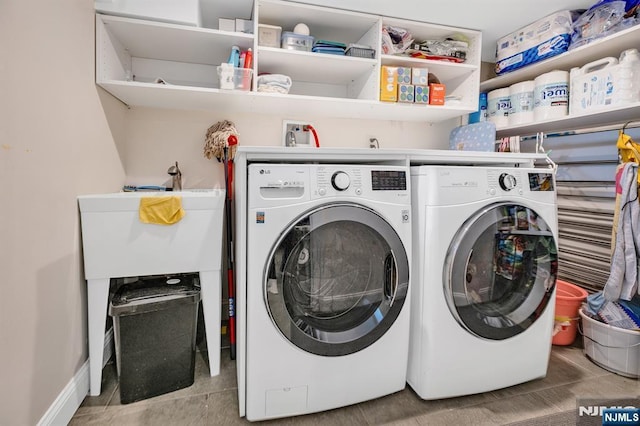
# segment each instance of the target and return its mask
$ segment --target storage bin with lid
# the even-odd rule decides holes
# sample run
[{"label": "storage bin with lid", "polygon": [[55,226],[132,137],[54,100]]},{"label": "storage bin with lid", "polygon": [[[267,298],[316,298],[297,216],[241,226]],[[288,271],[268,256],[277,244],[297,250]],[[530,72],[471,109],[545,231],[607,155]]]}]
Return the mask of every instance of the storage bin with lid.
[{"label": "storage bin with lid", "polygon": [[116,292],[109,307],[109,314],[113,317],[116,352],[116,362],[119,380],[121,403],[126,404],[170,392],[190,386],[194,381],[195,356],[198,304],[200,300],[200,291],[198,274],[180,274],[172,276],[162,276],[144,277],[134,282],[122,285]]},{"label": "storage bin with lid", "polygon": [[307,35],[298,34],[291,32],[283,32],[281,40],[281,46],[283,49],[305,51],[311,52],[313,46],[314,38],[313,36]]},{"label": "storage bin with lid", "polygon": [[259,46],[280,48],[281,44],[281,39],[282,27],[278,26],[263,24],[258,24],[258,44]]}]

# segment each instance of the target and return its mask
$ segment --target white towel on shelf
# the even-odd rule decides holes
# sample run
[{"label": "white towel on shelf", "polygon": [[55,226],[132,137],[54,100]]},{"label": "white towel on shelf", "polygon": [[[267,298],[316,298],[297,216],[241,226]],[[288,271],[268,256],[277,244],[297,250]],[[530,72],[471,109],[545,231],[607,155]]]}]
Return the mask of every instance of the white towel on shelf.
[{"label": "white towel on shelf", "polygon": [[603,293],[605,300],[614,301],[619,299],[630,300],[638,291],[638,256],[640,252],[640,205],[638,201],[637,164],[632,162],[627,162],[618,167],[616,179],[616,208],[614,222],[614,228],[612,241],[613,251],[611,262],[610,275],[604,287]]}]

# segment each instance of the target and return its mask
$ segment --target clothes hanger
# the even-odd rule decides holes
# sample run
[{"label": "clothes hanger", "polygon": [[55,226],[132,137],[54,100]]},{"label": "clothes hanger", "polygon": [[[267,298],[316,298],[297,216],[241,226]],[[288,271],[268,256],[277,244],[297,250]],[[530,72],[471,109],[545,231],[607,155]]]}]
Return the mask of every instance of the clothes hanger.
[{"label": "clothes hanger", "polygon": [[[622,128],[619,132],[619,136],[616,145],[619,151],[619,157],[623,163],[630,162],[637,164],[640,164],[640,147],[629,135],[625,133],[626,127],[632,122],[630,121],[625,123]],[[637,181],[638,186],[640,187],[640,174],[638,174]]]},{"label": "clothes hanger", "polygon": [[630,121],[625,123],[622,128],[619,132],[619,136],[616,145],[620,152],[622,162],[627,162],[631,161],[637,164],[640,163],[640,147],[637,143],[632,140],[631,136],[625,133],[626,127],[632,122]]}]

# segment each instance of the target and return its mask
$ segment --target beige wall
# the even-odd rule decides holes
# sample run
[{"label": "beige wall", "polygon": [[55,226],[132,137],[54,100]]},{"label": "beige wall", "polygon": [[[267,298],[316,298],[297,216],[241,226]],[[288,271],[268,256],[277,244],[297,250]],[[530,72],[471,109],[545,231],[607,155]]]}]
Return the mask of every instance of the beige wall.
[{"label": "beige wall", "polygon": [[[93,2],[86,0],[39,1],[1,0],[0,6],[0,176],[3,183],[0,187],[0,270],[3,276],[0,283],[0,425],[35,425],[87,359],[86,294],[82,271],[78,210],[76,196],[83,193],[115,191],[119,188],[124,177],[124,166],[118,152],[111,129],[121,129],[125,110],[109,96],[102,102],[94,83]],[[104,108],[111,110],[112,123],[107,122]]]},{"label": "beige wall", "polygon": [[[239,145],[256,146],[282,145],[282,130],[284,117],[272,115],[227,114],[223,112],[179,111],[148,108],[133,108],[127,112],[127,143],[124,149],[127,174],[127,184],[138,185],[156,185],[169,183],[168,167],[178,160],[186,188],[224,187],[223,167],[215,159],[209,160],[202,155],[207,129],[219,120],[228,119],[233,121],[239,133]],[[376,137],[382,148],[448,148],[448,136],[457,119],[438,126],[412,122],[333,119],[307,117],[318,133],[321,147],[369,147],[369,138]]]},{"label": "beige wall", "polygon": [[[240,133],[240,143],[244,145],[280,145],[283,117],[203,112],[168,111],[145,108],[128,109],[94,84],[94,19],[93,2],[86,0],[68,0],[29,2],[18,0],[1,0],[0,5],[0,208],[0,337],[0,425],[32,425],[39,421],[87,359],[86,292],[83,274],[79,216],[76,198],[80,194],[115,192],[124,184],[162,184],[168,177],[166,169],[178,160],[185,177],[185,187],[222,187],[224,171],[218,162],[203,158],[202,151],[207,127],[222,119],[233,119]],[[382,147],[447,148],[449,131],[456,121],[437,126],[415,123],[317,119],[309,117],[317,129],[323,146],[367,147],[370,136],[378,138]]]}]

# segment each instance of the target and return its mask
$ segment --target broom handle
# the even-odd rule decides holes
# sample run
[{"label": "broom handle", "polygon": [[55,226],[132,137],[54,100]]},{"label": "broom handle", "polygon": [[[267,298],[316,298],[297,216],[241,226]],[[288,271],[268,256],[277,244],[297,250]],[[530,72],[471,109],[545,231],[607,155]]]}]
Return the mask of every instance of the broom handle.
[{"label": "broom handle", "polygon": [[234,285],[233,262],[233,233],[231,203],[232,199],[231,194],[232,190],[231,181],[232,160],[228,159],[228,147],[224,147],[224,165],[226,196],[226,206],[225,210],[226,218],[227,248],[227,271],[228,291],[229,313],[229,327],[230,349],[230,358],[235,361],[236,355],[235,311],[235,296]]}]

